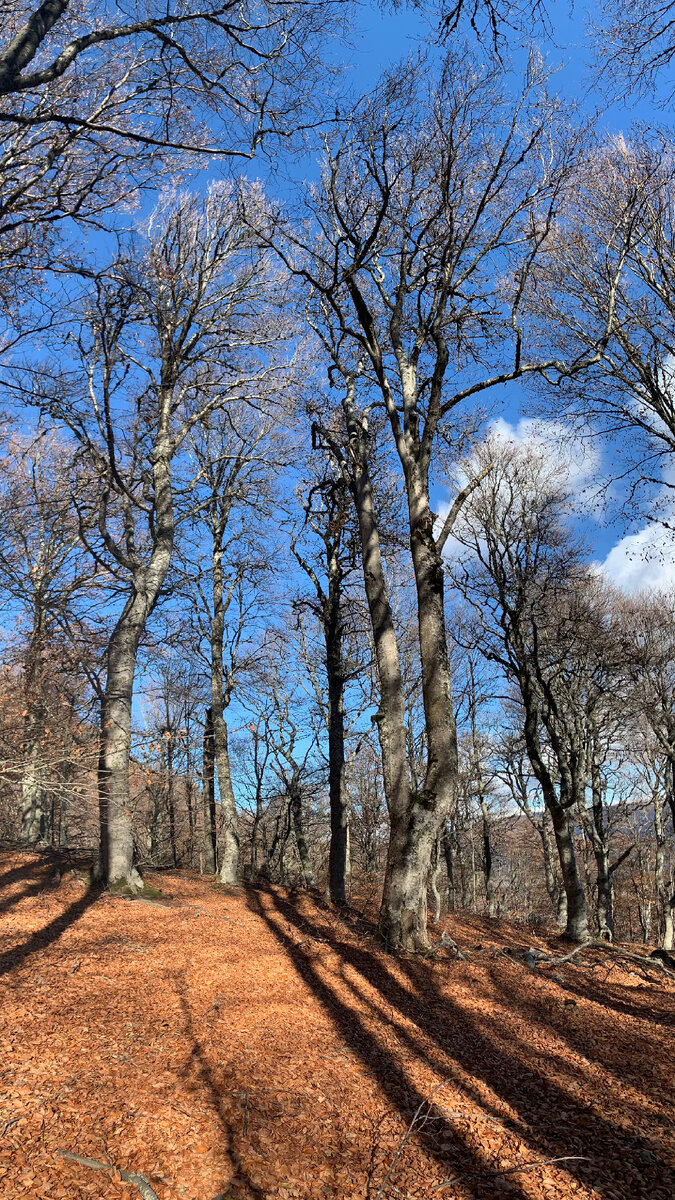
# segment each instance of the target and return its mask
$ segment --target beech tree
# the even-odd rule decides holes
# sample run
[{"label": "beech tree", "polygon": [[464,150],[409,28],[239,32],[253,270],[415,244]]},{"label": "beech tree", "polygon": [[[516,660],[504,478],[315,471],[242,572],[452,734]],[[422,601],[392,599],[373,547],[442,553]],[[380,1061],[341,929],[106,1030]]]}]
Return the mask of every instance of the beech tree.
[{"label": "beech tree", "polygon": [[347,905],[347,889],[349,846],[349,802],[346,779],[344,703],[348,669],[346,658],[345,630],[347,578],[355,565],[354,545],[348,489],[342,476],[328,471],[309,488],[303,504],[306,530],[311,530],[321,545],[320,553],[311,556],[294,536],[291,551],[313,585],[315,597],[311,602],[304,598],[299,603],[310,606],[321,628],[324,642],[327,691],[328,770],[331,832],[329,858],[329,895],[334,905]]},{"label": "beech tree", "polygon": [[162,204],[151,221],[146,245],[130,248],[98,277],[80,318],[76,339],[67,343],[74,360],[68,372],[27,370],[21,382],[27,399],[67,426],[101,483],[96,506],[96,539],[81,531],[95,560],[112,572],[125,602],[108,643],[106,687],[102,713],[101,792],[102,868],[109,883],[136,887],[129,799],[129,759],[133,684],[138,647],[168,574],[175,541],[175,461],[189,435],[210,413],[230,403],[254,402],[276,385],[280,372],[269,327],[262,332],[274,282],[267,262],[238,218],[238,196],[232,188],[217,184],[203,203],[187,196]]},{"label": "beech tree", "polygon": [[[309,4],[287,0],[268,0],[255,4],[213,1],[190,5],[150,3],[72,5],[68,0],[44,0],[41,4],[12,0],[2,6],[0,25],[0,298],[12,323],[20,321],[29,276],[55,263],[58,238],[67,235],[66,218],[88,228],[119,224],[122,212],[137,206],[139,190],[156,189],[159,176],[201,166],[205,159],[249,159],[264,143],[288,142],[316,121],[321,103],[319,81],[325,74],[319,46],[348,10],[343,0]],[[73,238],[67,238],[70,256],[81,256]],[[39,303],[46,308],[48,298],[43,291]]]},{"label": "beech tree", "polygon": [[[554,136],[555,107],[546,96],[542,71],[534,59],[523,91],[512,103],[501,90],[501,74],[454,55],[445,60],[439,81],[426,94],[416,71],[405,68],[391,75],[351,118],[344,139],[327,147],[322,183],[307,200],[313,239],[288,229],[282,255],[309,287],[308,316],[326,350],[332,382],[342,379],[344,425],[340,439],[322,424],[318,437],[343,463],[358,510],[364,572],[376,648],[381,699],[378,717],[391,835],[380,927],[381,936],[392,949],[426,948],[426,883],[432,848],[456,792],[457,752],[445,627],[442,553],[458,509],[454,504],[440,529],[429,499],[436,446],[457,438],[464,422],[461,406],[499,385],[543,369],[544,362],[527,358],[520,310],[534,261],[547,238],[557,198],[566,185],[576,148]],[[425,780],[419,790],[412,788],[407,760],[400,659],[386,588],[368,464],[369,414],[375,405],[385,414],[377,434],[387,437],[406,495],[409,544],[416,590],[427,751]],[[553,372],[560,367],[555,357],[545,364]]]},{"label": "beech tree", "polygon": [[673,145],[665,134],[639,130],[628,138],[617,136],[591,153],[557,218],[547,255],[540,257],[538,287],[529,297],[548,330],[556,331],[559,348],[572,361],[586,357],[587,369],[563,381],[550,392],[548,403],[555,406],[556,416],[562,412],[606,431],[629,458],[639,484],[662,486],[666,523],[672,492],[668,471],[659,479],[659,468],[670,466],[675,449],[675,391],[673,387],[673,356],[675,349],[675,230],[672,213],[672,193],[675,176]]},{"label": "beech tree", "polygon": [[675,890],[671,871],[667,870],[667,854],[675,829],[675,681],[673,664],[675,660],[675,614],[672,597],[667,593],[653,593],[625,601],[621,611],[622,640],[629,682],[629,701],[635,726],[639,762],[643,763],[652,801],[656,848],[655,874],[660,913],[662,944],[667,951],[673,948],[675,916]]},{"label": "beech tree", "polygon": [[[54,713],[48,692],[46,665],[63,630],[86,595],[88,604],[93,601],[98,583],[81,545],[72,496],[86,496],[88,483],[85,472],[77,467],[71,448],[45,429],[32,438],[9,432],[2,447],[2,485],[0,489],[0,590],[9,602],[20,625],[25,621],[23,747],[21,772],[21,840],[30,845],[51,839],[48,774],[50,730],[61,725],[62,713]],[[72,647],[64,663],[76,668],[77,657]]]},{"label": "beech tree", "polygon": [[[234,887],[238,881],[239,853],[239,825],[230,764],[227,713],[239,677],[246,668],[252,649],[256,618],[261,616],[261,580],[270,567],[263,528],[270,508],[274,473],[283,467],[284,456],[278,435],[280,408],[259,397],[255,406],[229,404],[226,410],[214,412],[195,429],[190,441],[191,456],[197,469],[198,480],[191,492],[195,511],[189,522],[194,547],[182,546],[185,599],[191,607],[192,640],[209,679],[207,769],[209,797],[212,790],[210,755],[217,772],[221,819],[218,873],[221,882]],[[206,867],[216,870],[211,834],[207,832]],[[262,338],[274,338],[270,326]],[[209,546],[200,546],[205,533]]]},{"label": "beech tree", "polygon": [[482,650],[517,686],[522,707],[522,733],[530,763],[551,816],[567,900],[566,932],[577,941],[588,937],[587,901],[575,853],[573,830],[574,809],[582,803],[585,778],[577,760],[577,746],[568,739],[551,674],[549,626],[558,605],[564,604],[567,585],[580,564],[568,531],[561,520],[566,498],[536,453],[490,447],[486,453],[493,467],[466,507],[459,539],[472,552],[453,568],[453,576],[472,605],[483,630]]}]

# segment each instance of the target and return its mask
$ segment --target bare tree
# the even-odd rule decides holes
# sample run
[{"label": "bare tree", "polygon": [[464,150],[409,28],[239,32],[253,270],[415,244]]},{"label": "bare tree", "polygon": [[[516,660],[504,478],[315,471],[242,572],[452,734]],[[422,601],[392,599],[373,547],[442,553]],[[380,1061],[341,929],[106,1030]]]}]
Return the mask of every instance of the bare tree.
[{"label": "bare tree", "polygon": [[656,888],[661,909],[662,945],[667,951],[673,948],[673,927],[675,920],[675,889],[666,867],[667,850],[675,829],[675,681],[674,664],[675,614],[672,598],[668,593],[641,596],[624,602],[621,614],[623,629],[622,639],[630,683],[629,699],[636,730],[636,745],[633,754],[643,764],[651,795],[656,843]]},{"label": "bare tree", "polygon": [[[551,133],[553,108],[545,94],[542,72],[534,60],[523,93],[511,104],[500,91],[499,74],[456,56],[447,59],[439,82],[426,94],[415,71],[403,69],[389,77],[352,118],[342,142],[328,148],[321,187],[308,199],[316,236],[312,242],[289,230],[284,256],[310,288],[309,318],[326,348],[334,382],[342,375],[344,389],[342,451],[333,432],[323,422],[318,439],[342,458],[359,511],[365,578],[375,637],[382,701],[378,718],[392,831],[380,926],[381,936],[391,948],[426,948],[426,881],[432,848],[455,795],[457,752],[445,627],[442,553],[464,492],[438,528],[429,497],[437,443],[461,439],[466,418],[460,418],[460,405],[502,383],[541,370],[544,362],[526,359],[520,309],[533,262],[548,237],[555,203],[566,183],[574,152]],[[406,496],[410,549],[416,588],[427,750],[426,775],[419,792],[412,789],[407,766],[400,664],[376,542],[380,537],[369,495],[368,441],[376,428],[367,424],[373,404],[385,413],[377,437],[388,436]],[[551,372],[561,369],[555,358],[546,363]]]},{"label": "bare tree", "polygon": [[102,719],[101,819],[103,868],[109,883],[137,887],[129,806],[129,761],[133,681],[139,645],[168,573],[175,541],[175,461],[189,435],[208,415],[229,403],[254,402],[276,385],[280,370],[264,315],[269,308],[273,281],[267,264],[238,219],[238,197],[231,187],[213,187],[203,204],[186,196],[162,205],[151,221],[147,247],[133,248],[96,279],[72,351],[76,361],[68,374],[29,371],[30,400],[67,425],[101,482],[96,517],[98,539],[85,539],[95,559],[113,572],[125,602],[108,644],[106,688]]},{"label": "bare tree", "polygon": [[12,432],[3,445],[3,479],[0,491],[0,590],[12,601],[18,619],[27,623],[23,676],[24,680],[23,759],[21,773],[21,839],[31,845],[52,837],[47,780],[48,764],[48,725],[59,725],[61,715],[50,711],[45,666],[61,633],[86,593],[92,603],[99,586],[81,545],[77,519],[72,507],[73,494],[84,498],[87,491],[87,477],[74,461],[72,449],[44,429],[29,438]]},{"label": "bare tree", "polygon": [[551,816],[567,900],[567,935],[581,941],[588,936],[587,902],[576,859],[573,835],[574,810],[582,803],[586,779],[577,760],[577,745],[570,741],[554,684],[557,661],[548,626],[558,607],[565,604],[569,583],[580,563],[570,533],[561,520],[566,498],[537,453],[491,446],[485,451],[494,467],[470,501],[459,538],[472,552],[453,569],[453,576],[474,608],[484,633],[483,650],[517,686],[522,707],[522,732],[530,763]]},{"label": "bare tree", "polygon": [[321,628],[324,642],[327,689],[328,768],[331,830],[329,858],[329,894],[334,905],[347,905],[347,890],[349,847],[349,801],[346,783],[344,693],[349,674],[345,651],[346,587],[348,578],[355,566],[355,546],[351,524],[351,506],[347,486],[342,476],[329,468],[310,487],[303,502],[305,531],[310,530],[321,543],[320,553],[311,555],[295,536],[292,542],[293,555],[314,586],[315,600],[302,599],[299,603],[310,606]]},{"label": "bare tree", "polygon": [[[234,887],[238,881],[239,841],[237,808],[231,774],[226,714],[240,674],[246,667],[260,605],[260,581],[269,567],[263,526],[269,509],[272,477],[284,460],[277,435],[281,410],[270,406],[262,395],[254,408],[232,404],[224,411],[214,413],[196,429],[189,443],[199,479],[191,492],[195,508],[189,524],[196,546],[192,549],[183,544],[182,556],[186,595],[191,606],[194,640],[209,678],[209,711],[222,820],[219,837],[219,881]],[[210,543],[203,554],[199,543],[205,532]],[[207,870],[211,867],[211,853],[207,854]]]},{"label": "bare tree", "polygon": [[579,174],[568,205],[561,205],[548,255],[540,260],[539,287],[530,295],[549,332],[556,329],[560,348],[571,360],[586,355],[589,368],[553,388],[550,401],[558,416],[566,410],[573,417],[604,429],[637,469],[635,479],[644,486],[659,485],[668,524],[673,490],[668,474],[659,479],[659,468],[671,463],[675,447],[675,390],[673,384],[673,355],[675,351],[675,269],[672,194],[675,171],[672,145],[664,133],[637,132],[632,138],[617,137],[596,148]]},{"label": "bare tree", "polygon": [[337,29],[348,8],[344,0],[307,4],[290,0],[265,0],[257,4],[215,0],[188,6],[133,1],[124,6],[49,0],[39,4],[8,0],[0,18],[0,236],[0,296],[15,323],[19,319],[29,274],[54,263],[55,239],[66,232],[65,217],[93,228],[119,220],[122,211],[136,205],[138,189],[156,188],[159,173],[197,166],[206,157],[249,159],[264,142],[288,142],[318,119],[320,83],[327,75],[319,48],[329,31]]}]

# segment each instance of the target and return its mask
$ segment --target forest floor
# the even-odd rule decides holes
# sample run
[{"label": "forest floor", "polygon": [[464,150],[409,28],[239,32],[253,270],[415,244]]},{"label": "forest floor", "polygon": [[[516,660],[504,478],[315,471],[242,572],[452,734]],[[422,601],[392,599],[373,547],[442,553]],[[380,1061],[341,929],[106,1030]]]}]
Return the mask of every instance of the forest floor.
[{"label": "forest floor", "polygon": [[461,962],[444,949],[432,960],[392,959],[375,946],[368,923],[356,914],[340,917],[320,899],[278,888],[249,888],[232,895],[189,872],[164,873],[148,878],[163,894],[158,903],[138,902],[89,891],[79,878],[65,875],[57,887],[44,857],[0,853],[0,1195],[6,1200],[27,1196],[36,1200],[138,1200],[139,1190],[116,1176],[61,1157],[64,1150],[143,1175],[161,1200],[251,1200],[354,1197],[363,1200],[506,1198],[513,1200],[672,1200],[675,1190],[673,1099],[675,983],[601,951],[536,971],[504,954],[504,947],[531,945],[561,953],[562,943],[516,925],[470,917],[448,918],[444,927],[470,957]]}]

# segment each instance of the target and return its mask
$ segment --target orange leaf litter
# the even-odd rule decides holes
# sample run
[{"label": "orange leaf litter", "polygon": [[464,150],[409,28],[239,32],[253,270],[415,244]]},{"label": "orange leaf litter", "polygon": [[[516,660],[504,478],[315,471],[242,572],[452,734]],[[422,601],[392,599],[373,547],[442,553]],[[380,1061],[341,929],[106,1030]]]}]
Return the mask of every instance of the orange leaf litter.
[{"label": "orange leaf litter", "polygon": [[248,1200],[342,1197],[376,1200],[510,1197],[514,1200],[671,1200],[675,1193],[675,1146],[672,1102],[675,989],[672,982],[601,954],[536,973],[499,952],[506,945],[561,947],[518,927],[471,917],[448,918],[446,928],[471,957],[462,963],[442,952],[436,960],[390,959],[375,946],[364,920],[340,917],[318,899],[276,887],[225,894],[190,872],[163,873],[148,880],[164,892],[164,903],[142,903],[90,893],[78,879],[66,876],[58,888],[49,883],[51,870],[39,856],[2,853],[0,865],[0,1196],[41,1200],[138,1200],[136,1187],[58,1156],[62,1149],[144,1175],[161,1200]]}]

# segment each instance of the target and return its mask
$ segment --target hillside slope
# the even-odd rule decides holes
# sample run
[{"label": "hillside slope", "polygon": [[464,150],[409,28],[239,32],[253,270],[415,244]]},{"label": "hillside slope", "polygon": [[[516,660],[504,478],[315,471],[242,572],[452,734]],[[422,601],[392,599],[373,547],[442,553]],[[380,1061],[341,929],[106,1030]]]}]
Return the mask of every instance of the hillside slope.
[{"label": "hillside slope", "polygon": [[176,872],[150,880],[164,892],[160,903],[140,902],[89,893],[79,877],[66,875],[57,887],[50,864],[38,856],[3,853],[0,860],[0,1192],[5,1199],[66,1200],[138,1198],[136,1186],[58,1155],[60,1149],[143,1174],[161,1200],[265,1200],[272,1198],[512,1197],[516,1200],[668,1200],[675,1192],[675,1142],[670,1104],[675,1046],[675,984],[603,952],[537,972],[503,954],[506,946],[560,947],[510,926],[469,918],[448,921],[449,933],[470,956],[461,962],[444,950],[435,961],[392,960],[376,948],[363,919],[340,919],[318,899],[273,888],[226,895],[196,876]]}]

